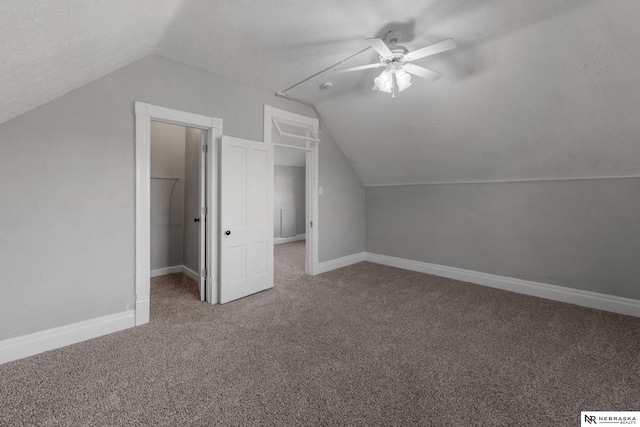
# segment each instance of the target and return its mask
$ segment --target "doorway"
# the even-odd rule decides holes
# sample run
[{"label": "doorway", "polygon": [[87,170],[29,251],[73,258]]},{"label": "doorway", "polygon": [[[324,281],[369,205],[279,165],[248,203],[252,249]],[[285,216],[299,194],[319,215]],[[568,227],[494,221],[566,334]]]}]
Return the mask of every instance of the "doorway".
[{"label": "doorway", "polygon": [[[264,142],[274,146],[276,161],[283,166],[291,166],[303,169],[304,177],[304,209],[298,204],[295,209],[291,203],[284,206],[274,205],[274,232],[275,238],[280,232],[280,242],[305,239],[305,274],[315,275],[318,270],[318,186],[317,173],[318,169],[319,121],[315,119],[265,105],[264,114]],[[299,174],[302,169],[296,171],[288,171],[289,175]],[[287,228],[284,233],[286,237],[282,237],[283,228]],[[295,235],[291,236],[294,232],[294,220],[295,216]],[[300,222],[304,217],[304,226]],[[295,187],[292,182],[290,187]]]},{"label": "doorway", "polygon": [[[301,244],[306,245],[307,202],[306,185],[306,151],[282,146],[274,146],[274,244],[282,244],[294,242],[300,242],[297,246]],[[306,258],[306,246],[303,254]]]},{"label": "doorway", "polygon": [[201,301],[205,300],[205,279],[201,272],[206,269],[206,217],[202,215],[202,207],[207,206],[206,193],[206,159],[202,149],[206,140],[205,130],[157,121],[151,121],[150,136],[151,140],[150,153],[150,261],[151,277],[157,277],[169,274],[182,273],[194,280],[198,288],[197,293]]},{"label": "doorway", "polygon": [[205,176],[204,180],[207,184],[204,193],[209,204],[200,216],[211,226],[203,228],[205,247],[200,256],[207,268],[198,272],[204,284],[205,301],[213,304],[218,302],[218,249],[216,244],[218,237],[218,204],[217,195],[218,178],[214,165],[218,164],[217,150],[210,147],[219,146],[222,134],[222,120],[218,118],[189,113],[135,101],[135,276],[135,324],[140,325],[149,322],[150,302],[150,280],[151,270],[150,233],[151,147],[151,120],[203,130],[203,161],[212,167],[203,169]]},{"label": "doorway", "polygon": [[[212,165],[206,171],[206,199],[209,203],[203,214],[210,227],[206,227],[206,240],[205,259],[207,268],[200,272],[205,281],[206,302],[213,304],[220,302],[221,256],[229,253],[221,242],[221,227],[225,227],[226,240],[231,242],[230,231],[222,220],[226,211],[233,208],[233,204],[220,202],[226,192],[220,187],[225,168],[233,170],[235,164],[232,159],[224,160],[224,141],[222,135],[223,121],[219,118],[185,112],[135,101],[135,308],[136,326],[149,322],[150,297],[150,125],[152,120],[205,130],[206,142],[203,148],[207,165]],[[318,163],[317,150],[318,120],[265,106],[264,143],[260,143],[251,150],[271,153],[270,159],[261,170],[265,173],[264,183],[268,182],[273,185],[273,147],[271,135],[273,119],[286,120],[296,129],[304,129],[303,146],[297,147],[306,153],[306,186],[307,204],[306,239],[307,243],[305,273],[312,275],[317,271],[318,257],[317,244],[318,228],[317,177]],[[272,199],[261,204],[268,208],[264,213],[269,231],[264,233],[271,236],[270,246],[273,250],[272,217]],[[253,142],[231,138],[244,146]],[[219,210],[223,204],[228,207],[222,214]],[[233,187],[235,181],[224,180]],[[256,205],[255,201],[250,196],[251,204]],[[272,256],[270,262],[272,272],[273,262]],[[235,143],[228,138],[230,146]],[[231,233],[234,238],[240,233]],[[269,157],[265,154],[257,157]],[[272,171],[268,177],[266,171]],[[251,172],[256,168],[250,167]]]}]

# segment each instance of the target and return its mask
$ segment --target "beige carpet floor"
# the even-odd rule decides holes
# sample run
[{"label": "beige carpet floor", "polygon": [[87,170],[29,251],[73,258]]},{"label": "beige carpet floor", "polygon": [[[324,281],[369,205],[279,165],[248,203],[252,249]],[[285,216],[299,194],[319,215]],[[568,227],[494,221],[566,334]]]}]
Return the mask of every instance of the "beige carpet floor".
[{"label": "beige carpet floor", "polygon": [[152,280],[151,323],[0,366],[0,426],[357,426],[515,426],[520,425],[577,426],[581,410],[640,410],[640,319],[526,296],[366,262],[313,277],[303,274],[303,242],[276,245],[276,288],[228,304],[212,306],[199,302],[196,284],[180,273]]}]

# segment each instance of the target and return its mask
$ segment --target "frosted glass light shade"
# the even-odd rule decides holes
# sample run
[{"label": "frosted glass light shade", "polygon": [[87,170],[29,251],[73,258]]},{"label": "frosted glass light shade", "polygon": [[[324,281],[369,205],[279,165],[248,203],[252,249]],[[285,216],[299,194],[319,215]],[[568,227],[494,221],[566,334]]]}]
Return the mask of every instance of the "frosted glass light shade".
[{"label": "frosted glass light shade", "polygon": [[411,78],[410,74],[407,73],[402,70],[399,70],[396,74],[396,79],[399,91],[401,92],[410,86],[411,86],[411,81],[410,83]]},{"label": "frosted glass light shade", "polygon": [[384,70],[375,80],[374,78],[374,82],[377,88],[381,91],[387,92],[391,92],[392,80],[390,74],[387,70]]}]

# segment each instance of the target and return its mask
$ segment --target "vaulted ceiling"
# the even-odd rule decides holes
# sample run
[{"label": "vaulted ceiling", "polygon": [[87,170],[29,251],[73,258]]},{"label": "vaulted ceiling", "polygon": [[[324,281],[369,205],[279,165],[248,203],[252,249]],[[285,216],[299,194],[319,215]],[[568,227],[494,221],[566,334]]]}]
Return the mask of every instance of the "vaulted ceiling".
[{"label": "vaulted ceiling", "polygon": [[[315,105],[323,118],[323,126],[337,141],[365,185],[628,176],[637,176],[640,169],[640,3],[629,0],[264,0],[112,0],[106,3],[87,0],[4,0],[0,6],[0,123],[12,118],[146,55],[157,54],[277,93],[365,48],[367,37],[380,37],[390,30],[400,31],[403,45],[411,51],[446,38],[456,39],[459,48],[415,62],[444,74],[435,82],[412,78],[413,86],[395,97],[370,89],[380,69],[343,74],[329,70],[286,93]],[[340,68],[377,62],[377,54],[370,49],[341,64]],[[322,91],[318,88],[323,82],[332,81],[334,89]]]}]

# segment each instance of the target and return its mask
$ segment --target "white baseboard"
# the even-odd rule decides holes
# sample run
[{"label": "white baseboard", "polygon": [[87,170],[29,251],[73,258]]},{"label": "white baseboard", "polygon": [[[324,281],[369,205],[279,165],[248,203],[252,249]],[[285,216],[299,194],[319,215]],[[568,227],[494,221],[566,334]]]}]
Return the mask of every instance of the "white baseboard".
[{"label": "white baseboard", "polygon": [[640,317],[640,300],[621,297],[537,282],[529,281],[440,265],[375,254],[366,252],[364,260],[376,263],[414,271],[445,277],[514,292],[577,305],[631,316]]},{"label": "white baseboard", "polygon": [[198,281],[200,280],[198,273],[183,265],[174,266],[153,270],[151,270],[150,277],[156,277],[171,274],[179,273],[183,273],[195,280]]},{"label": "white baseboard", "polygon": [[146,296],[137,296],[136,300],[135,319],[135,326],[138,326],[150,322],[150,296],[148,295]]},{"label": "white baseboard", "polygon": [[150,276],[150,277],[154,277],[183,272],[183,267],[182,265],[178,265],[176,266],[168,267],[152,270],[151,269]]},{"label": "white baseboard", "polygon": [[319,274],[333,270],[351,265],[365,260],[365,253],[358,253],[323,262],[318,263],[314,271],[315,274]]},{"label": "white baseboard", "polygon": [[306,239],[306,234],[302,233],[304,234],[299,234],[295,236],[291,237],[282,238],[280,237],[274,237],[274,244],[279,244],[297,241],[304,240]]},{"label": "white baseboard", "polygon": [[197,282],[201,281],[200,280],[200,275],[196,272],[185,266],[181,266],[182,268],[181,272],[182,272]]},{"label": "white baseboard", "polygon": [[86,340],[108,334],[135,326],[135,313],[133,309],[114,314],[95,318],[22,336],[0,341],[0,364],[12,361]]}]

